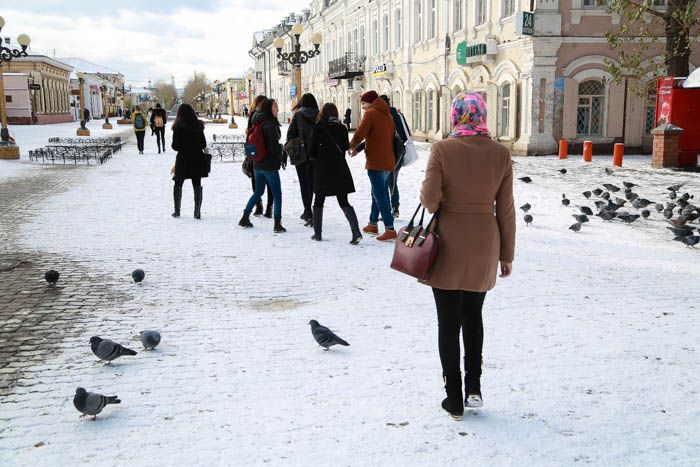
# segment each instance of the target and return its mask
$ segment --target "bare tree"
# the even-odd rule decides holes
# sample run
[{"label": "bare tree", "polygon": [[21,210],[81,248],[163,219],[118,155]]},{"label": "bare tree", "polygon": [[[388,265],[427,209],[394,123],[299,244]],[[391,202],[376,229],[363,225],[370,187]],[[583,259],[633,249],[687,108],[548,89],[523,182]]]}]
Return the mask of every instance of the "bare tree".
[{"label": "bare tree", "polygon": [[195,104],[195,97],[200,93],[206,91],[209,87],[207,78],[204,72],[199,73],[195,71],[192,77],[188,79],[184,89],[183,96],[183,102],[193,105]]},{"label": "bare tree", "polygon": [[177,91],[173,83],[167,83],[162,80],[157,80],[154,86],[155,91],[156,99],[163,104],[165,108],[170,108],[177,103],[178,96]]}]

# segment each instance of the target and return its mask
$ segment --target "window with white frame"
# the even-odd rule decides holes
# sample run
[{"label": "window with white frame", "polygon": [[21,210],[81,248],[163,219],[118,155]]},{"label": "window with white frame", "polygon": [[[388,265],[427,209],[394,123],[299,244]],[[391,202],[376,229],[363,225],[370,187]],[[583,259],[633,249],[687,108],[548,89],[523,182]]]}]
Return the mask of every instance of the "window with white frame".
[{"label": "window with white frame", "polygon": [[480,25],[486,22],[487,18],[487,0],[476,0],[476,25]]},{"label": "window with white frame", "polygon": [[347,46],[347,51],[353,52],[355,51],[353,48],[353,44],[351,32],[348,32],[347,37],[346,48]]},{"label": "window with white frame", "polygon": [[394,11],[395,21],[395,49],[401,48],[402,44],[402,13],[400,8],[398,8]]},{"label": "window with white frame", "polygon": [[422,29],[423,17],[422,0],[416,0],[414,4],[415,6],[415,13],[414,36],[414,42],[418,42],[422,41]]},{"label": "window with white frame", "polygon": [[602,81],[594,80],[588,80],[579,84],[578,89],[578,96],[577,117],[576,126],[578,135],[603,136],[603,131],[605,92],[605,87]]},{"label": "window with white frame", "polygon": [[511,98],[511,83],[507,82],[500,87],[500,116],[498,128],[498,136],[505,137],[509,136],[510,130],[510,120]]},{"label": "window with white frame", "polygon": [[434,131],[434,120],[433,116],[434,112],[435,96],[435,90],[431,90],[427,92],[426,107],[425,105],[426,110],[426,114],[425,123],[426,121],[425,130],[428,131]]},{"label": "window with white frame", "polygon": [[502,17],[508,17],[514,14],[515,10],[515,0],[502,0]]},{"label": "window with white frame", "polygon": [[598,6],[597,1],[598,0],[583,0],[582,3],[583,7],[594,8]]},{"label": "window with white frame", "polygon": [[389,17],[388,13],[383,15],[383,22],[382,26],[383,32],[383,44],[382,42],[383,51],[386,52],[389,50],[389,43],[390,39],[389,28]]},{"label": "window with white frame", "polygon": [[430,39],[434,38],[436,36],[437,22],[437,0],[428,0],[428,19],[427,38]]},{"label": "window with white frame", "polygon": [[361,25],[360,30],[360,48],[359,48],[361,57],[366,55],[366,44],[365,31],[365,27]]},{"label": "window with white frame", "polygon": [[354,45],[353,49],[355,53],[359,53],[359,47],[358,30],[356,27],[353,31],[353,37]]},{"label": "window with white frame", "polygon": [[454,0],[453,19],[453,31],[457,32],[463,29],[464,27],[465,0]]},{"label": "window with white frame", "polygon": [[415,91],[413,97],[413,120],[412,125],[414,129],[419,130],[422,128],[422,124],[421,119],[423,106],[421,100],[422,95],[420,91]]},{"label": "window with white frame", "polygon": [[375,56],[378,52],[378,22],[375,18],[371,24],[371,48],[370,46],[371,55]]}]

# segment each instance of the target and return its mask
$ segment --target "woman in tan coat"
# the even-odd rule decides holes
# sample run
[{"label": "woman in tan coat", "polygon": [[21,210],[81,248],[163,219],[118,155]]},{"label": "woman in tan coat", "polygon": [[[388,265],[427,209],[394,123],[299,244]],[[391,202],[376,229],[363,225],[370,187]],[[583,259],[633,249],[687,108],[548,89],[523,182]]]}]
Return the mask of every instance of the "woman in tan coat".
[{"label": "woman in tan coat", "polygon": [[[441,405],[453,418],[461,419],[465,407],[479,407],[483,405],[480,384],[483,338],[482,307],[486,292],[494,287],[500,260],[500,277],[505,278],[511,274],[515,243],[515,215],[512,182],[512,167],[509,149],[490,139],[486,121],[486,104],[478,93],[462,93],[454,99],[451,111],[453,130],[449,138],[433,144],[421,192],[421,202],[430,213],[439,212],[440,249],[429,279],[423,282],[432,287],[437,308],[439,331],[439,350],[447,396]],[[462,332],[465,350],[465,382],[466,396],[463,404],[460,365],[460,328]]]}]

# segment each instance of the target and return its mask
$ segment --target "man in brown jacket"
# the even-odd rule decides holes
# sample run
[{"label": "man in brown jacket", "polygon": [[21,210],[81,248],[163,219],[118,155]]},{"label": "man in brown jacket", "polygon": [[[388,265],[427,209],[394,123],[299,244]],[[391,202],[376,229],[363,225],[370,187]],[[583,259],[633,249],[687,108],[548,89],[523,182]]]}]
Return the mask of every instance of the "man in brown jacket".
[{"label": "man in brown jacket", "polygon": [[386,228],[385,233],[376,238],[381,241],[386,241],[396,239],[397,235],[394,229],[392,212],[388,193],[386,187],[394,169],[395,160],[393,152],[393,139],[395,132],[395,128],[388,104],[383,100],[378,98],[377,91],[368,91],[361,96],[361,105],[365,114],[350,143],[350,155],[355,156],[358,152],[358,147],[364,139],[366,158],[366,167],[372,190],[372,202],[369,223],[362,231],[371,234],[378,234],[378,223],[380,211]]}]

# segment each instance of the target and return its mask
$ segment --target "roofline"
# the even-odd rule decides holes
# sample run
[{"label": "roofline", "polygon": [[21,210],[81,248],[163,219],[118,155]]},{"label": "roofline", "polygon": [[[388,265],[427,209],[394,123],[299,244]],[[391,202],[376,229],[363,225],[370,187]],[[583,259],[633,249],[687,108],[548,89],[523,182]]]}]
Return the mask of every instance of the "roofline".
[{"label": "roofline", "polygon": [[51,65],[69,72],[73,70],[72,66],[58,60],[49,57],[44,55],[30,55],[26,57],[22,57],[14,58],[13,61],[26,62],[38,62],[47,63]]}]

